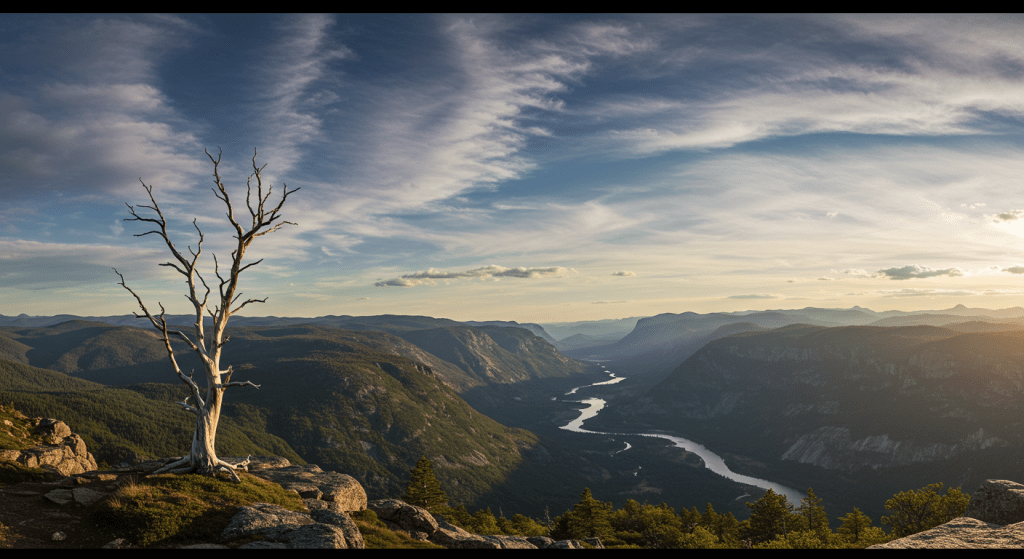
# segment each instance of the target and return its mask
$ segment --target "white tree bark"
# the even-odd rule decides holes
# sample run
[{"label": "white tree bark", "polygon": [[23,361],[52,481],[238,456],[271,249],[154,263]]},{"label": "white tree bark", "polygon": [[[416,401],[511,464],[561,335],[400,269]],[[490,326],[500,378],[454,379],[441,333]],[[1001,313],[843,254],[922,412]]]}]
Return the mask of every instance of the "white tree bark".
[{"label": "white tree bark", "polygon": [[[231,306],[242,296],[237,290],[240,273],[263,259],[242,266],[245,251],[255,238],[275,231],[284,224],[296,224],[280,220],[280,210],[288,196],[299,189],[288,190],[286,184],[280,201],[272,208],[265,207],[273,189],[270,185],[265,195],[262,190],[261,167],[257,167],[255,152],[252,160],[253,172],[247,180],[246,206],[251,216],[251,225],[247,231],[236,221],[231,201],[219,175],[220,153],[216,159],[206,151],[214,167],[215,195],[227,205],[227,216],[236,233],[237,246],[232,253],[231,269],[227,278],[221,276],[217,259],[214,254],[214,272],[219,281],[219,302],[212,310],[208,308],[210,290],[196,266],[202,250],[203,234],[193,219],[193,224],[199,235],[196,252],[189,247],[190,259],[179,252],[168,237],[166,220],[152,194],[152,188],[141,181],[153,205],[140,205],[155,212],[155,217],[141,217],[133,206],[127,205],[132,217],[124,220],[152,223],[157,228],[134,236],[157,234],[163,239],[175,260],[160,265],[172,267],[186,278],[188,289],[186,296],[195,308],[195,341],[182,331],[169,331],[163,305],[158,303],[162,312],[155,318],[148,310],[140,297],[125,284],[123,275],[114,270],[121,279],[120,284],[134,296],[144,314],[134,313],[137,318],[148,318],[154,327],[161,331],[170,362],[179,378],[188,386],[190,394],[179,405],[196,415],[196,426],[190,452],[166,465],[155,473],[196,473],[211,475],[224,470],[236,481],[240,481],[234,469],[247,469],[248,459],[235,465],[219,459],[216,454],[215,441],[225,389],[236,386],[258,386],[249,381],[231,382],[232,368],[220,369],[221,348],[228,340],[224,333],[229,317],[251,302],[265,302],[266,299],[248,299],[232,310]],[[172,334],[183,340],[200,358],[205,372],[206,388],[204,397],[191,372],[187,375],[180,369],[170,342]],[[208,314],[212,317],[213,330],[208,336],[204,329],[204,317]],[[256,205],[252,204],[252,178],[257,182]],[[200,298],[197,280],[205,291]]]}]

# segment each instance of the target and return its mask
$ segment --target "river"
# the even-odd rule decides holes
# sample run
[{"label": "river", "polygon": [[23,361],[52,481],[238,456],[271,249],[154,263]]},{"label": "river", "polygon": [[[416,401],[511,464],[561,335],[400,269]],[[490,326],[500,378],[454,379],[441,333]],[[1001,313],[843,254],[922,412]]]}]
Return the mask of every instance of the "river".
[{"label": "river", "polygon": [[[671,441],[675,446],[699,456],[703,461],[707,468],[720,475],[734,481],[764,489],[771,489],[776,493],[785,495],[791,504],[798,506],[801,500],[806,497],[806,493],[774,482],[732,472],[727,466],[722,458],[702,445],[681,437],[661,434],[647,433],[614,433],[591,431],[582,428],[583,423],[597,414],[605,405],[605,400],[598,398],[588,398],[581,400],[568,400],[585,404],[589,407],[582,409],[580,417],[561,427],[563,429],[575,432],[607,435],[656,437]],[[579,389],[595,386],[608,385],[623,381],[626,377],[618,377],[606,369],[604,370],[612,376],[611,380],[578,387],[571,390],[566,395],[574,395]],[[625,451],[630,447],[627,441]]]}]

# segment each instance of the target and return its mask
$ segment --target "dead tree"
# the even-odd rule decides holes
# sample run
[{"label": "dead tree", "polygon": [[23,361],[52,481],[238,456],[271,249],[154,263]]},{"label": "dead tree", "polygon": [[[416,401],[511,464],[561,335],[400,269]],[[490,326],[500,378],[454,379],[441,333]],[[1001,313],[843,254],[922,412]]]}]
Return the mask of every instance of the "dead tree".
[{"label": "dead tree", "polygon": [[[219,471],[227,471],[235,482],[240,481],[234,469],[247,470],[249,459],[237,464],[231,464],[218,458],[215,449],[215,438],[225,391],[229,387],[246,386],[260,387],[249,381],[231,381],[232,367],[221,369],[221,351],[228,338],[223,335],[230,316],[250,303],[267,301],[265,299],[249,299],[232,308],[239,298],[238,283],[241,272],[259,263],[263,259],[243,265],[245,251],[255,239],[293,222],[281,221],[279,213],[288,196],[299,189],[288,190],[285,184],[280,201],[270,210],[267,205],[273,188],[269,184],[265,196],[262,189],[261,167],[257,167],[255,152],[252,160],[253,174],[248,177],[246,203],[252,220],[248,231],[236,220],[232,204],[218,172],[222,150],[215,159],[206,151],[214,167],[215,184],[214,193],[227,207],[227,217],[236,232],[237,246],[233,251],[230,272],[226,278],[220,275],[217,258],[214,254],[214,272],[219,282],[219,302],[212,310],[207,307],[211,290],[196,267],[202,249],[203,235],[194,218],[193,224],[200,237],[195,252],[188,246],[191,259],[179,252],[168,235],[167,222],[152,194],[152,188],[141,181],[153,205],[138,205],[154,212],[154,217],[141,217],[134,206],[126,204],[132,217],[124,220],[152,223],[155,229],[134,236],[159,235],[166,244],[174,260],[159,265],[173,268],[186,277],[188,288],[186,297],[193,305],[195,312],[195,341],[180,330],[169,330],[163,304],[158,302],[161,312],[156,318],[150,313],[140,297],[125,284],[123,275],[114,270],[121,279],[120,284],[135,297],[144,314],[135,313],[136,318],[148,318],[152,325],[163,334],[163,341],[176,374],[188,386],[189,394],[179,405],[196,416],[196,425],[190,453],[174,460],[155,472],[214,474]],[[200,388],[193,378],[194,370],[186,375],[179,366],[170,341],[173,334],[199,355],[205,371],[206,383],[205,397],[200,392]],[[204,332],[204,318],[208,313],[212,318],[212,333]],[[256,205],[252,204],[252,178],[257,182]],[[206,291],[200,295],[199,285]]]}]

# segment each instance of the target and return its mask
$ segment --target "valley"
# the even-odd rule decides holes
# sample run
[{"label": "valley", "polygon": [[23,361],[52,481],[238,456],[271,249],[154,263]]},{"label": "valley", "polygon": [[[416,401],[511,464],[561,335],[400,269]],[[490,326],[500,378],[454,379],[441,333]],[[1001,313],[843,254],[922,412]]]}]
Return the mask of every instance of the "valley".
[{"label": "valley", "polygon": [[[1024,359],[1019,317],[961,310],[884,316],[861,309],[805,310],[726,315],[688,313],[639,319],[631,332],[615,343],[558,351],[541,324],[523,328],[515,323],[460,323],[435,318],[391,315],[310,319],[254,319],[232,330],[224,359],[262,388],[230,392],[217,445],[223,454],[275,454],[354,475],[374,498],[401,494],[410,468],[421,455],[430,457],[449,497],[470,507],[551,518],[572,507],[584,487],[619,508],[629,499],[700,509],[707,503],[742,520],[767,486],[764,479],[797,501],[812,486],[833,518],[857,507],[878,522],[886,499],[897,492],[939,481],[969,491],[986,478],[1018,478]],[[189,435],[189,418],[172,404],[184,391],[174,379],[157,335],[115,320],[68,320],[45,325],[41,317],[0,317],[0,401],[30,413],[58,415],[76,423],[98,458],[112,464],[138,457],[180,453]],[[183,346],[177,349],[185,371],[196,366]],[[594,340],[622,323],[594,325]],[[588,333],[552,329],[577,343]],[[597,401],[604,403],[598,415],[580,416]],[[895,319],[901,326],[871,326],[873,322]]]}]

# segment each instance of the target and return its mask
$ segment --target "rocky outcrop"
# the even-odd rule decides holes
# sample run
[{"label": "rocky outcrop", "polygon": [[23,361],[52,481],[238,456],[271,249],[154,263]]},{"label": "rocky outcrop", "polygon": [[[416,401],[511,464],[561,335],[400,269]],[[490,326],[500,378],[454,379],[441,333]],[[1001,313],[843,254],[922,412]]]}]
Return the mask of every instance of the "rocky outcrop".
[{"label": "rocky outcrop", "polygon": [[244,506],[240,508],[221,535],[223,540],[228,541],[244,538],[256,537],[261,539],[240,546],[239,549],[271,548],[280,549],[336,549],[363,548],[363,541],[356,528],[352,534],[355,523],[343,512],[334,512],[316,515],[292,511],[278,505],[263,503],[256,503],[251,506]]},{"label": "rocky outcrop", "polygon": [[1024,522],[1024,485],[1012,481],[1002,480],[986,480],[972,495],[964,516],[999,525],[1009,525]]},{"label": "rocky outcrop", "polygon": [[533,549],[544,548],[567,549],[582,549],[583,545],[574,540],[555,541],[550,538],[500,535],[479,535],[470,533],[445,521],[443,517],[431,515],[427,510],[396,499],[383,499],[369,502],[367,507],[376,513],[377,517],[393,530],[405,533],[416,539],[433,543],[452,549]]},{"label": "rocky outcrop", "polygon": [[[80,436],[72,432],[68,425],[56,419],[36,418],[25,418],[26,427],[30,428],[33,440],[41,440],[41,443],[30,448],[19,450],[0,449],[0,460],[9,460],[30,468],[39,468],[65,476],[78,474],[97,469],[97,463]],[[4,420],[4,426],[11,430],[17,429],[12,420]]]},{"label": "rocky outcrop", "polygon": [[350,476],[334,472],[325,472],[316,465],[281,465],[278,461],[274,467],[249,467],[252,474],[279,484],[286,489],[294,490],[305,499],[319,500],[334,503],[335,509],[341,512],[350,512],[364,510],[367,506],[367,499],[365,491],[358,481]]},{"label": "rocky outcrop", "polygon": [[[362,486],[350,476],[324,471],[315,465],[293,465],[286,459],[278,457],[250,457],[250,473],[294,491],[304,498],[307,512],[293,511],[275,504],[259,503],[240,507],[217,541],[190,545],[189,548],[290,549],[364,549],[365,544],[357,524],[347,513],[370,508],[390,528],[422,541],[427,541],[452,549],[582,549],[585,545],[575,540],[554,541],[550,538],[495,535],[475,535],[455,526],[421,508],[396,499],[385,499],[368,503]],[[68,507],[88,507],[110,494],[125,477],[144,477],[163,466],[168,459],[144,462],[104,472],[93,471],[72,475],[52,483],[55,487],[42,494],[36,491],[4,491],[5,495],[42,499]],[[129,541],[117,540],[107,545],[111,548],[132,547]],[[242,462],[242,457],[225,457],[226,462]],[[595,547],[601,547],[600,541],[588,542]]]},{"label": "rocky outcrop", "polygon": [[1024,485],[1015,482],[1002,480],[987,480],[973,493],[965,515],[932,529],[870,548],[891,549],[927,548],[933,549],[994,548],[1024,548]]}]

